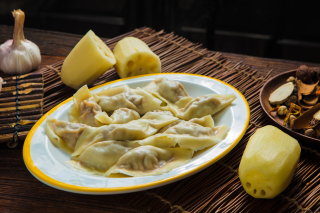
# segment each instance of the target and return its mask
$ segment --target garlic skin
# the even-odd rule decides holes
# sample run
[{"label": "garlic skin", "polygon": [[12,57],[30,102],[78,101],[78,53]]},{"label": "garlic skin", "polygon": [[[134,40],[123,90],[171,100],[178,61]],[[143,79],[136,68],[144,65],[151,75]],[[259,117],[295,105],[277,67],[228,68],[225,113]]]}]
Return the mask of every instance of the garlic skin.
[{"label": "garlic skin", "polygon": [[0,76],[0,91],[1,93],[2,85],[4,82],[2,78]]},{"label": "garlic skin", "polygon": [[40,51],[37,45],[36,45],[30,41],[26,40],[25,41],[21,41],[21,45],[14,47],[13,40],[9,40],[0,46],[0,70],[8,74],[24,74],[29,72],[34,69],[38,68],[41,62],[41,56]]},{"label": "garlic skin", "polygon": [[41,55],[40,50],[37,45],[30,41],[24,38],[23,29],[24,20],[25,16],[23,11],[19,10],[15,10],[13,13],[15,20],[13,39],[7,41],[0,46],[0,70],[6,73],[11,74],[24,74],[29,72],[34,69],[38,68],[41,62]]}]

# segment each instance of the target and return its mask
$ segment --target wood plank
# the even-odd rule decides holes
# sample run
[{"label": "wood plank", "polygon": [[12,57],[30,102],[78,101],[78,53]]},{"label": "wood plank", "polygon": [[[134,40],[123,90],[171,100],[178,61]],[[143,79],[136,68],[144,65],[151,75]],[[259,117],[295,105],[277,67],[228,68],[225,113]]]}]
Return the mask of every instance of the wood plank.
[{"label": "wood plank", "polygon": [[303,62],[299,61],[295,61],[279,59],[265,58],[258,57],[238,54],[228,53],[223,52],[222,54],[228,58],[228,60],[229,60],[235,63],[241,61],[245,64],[251,65],[252,70],[256,70],[263,75],[266,75],[273,68],[272,75],[276,75],[286,71],[296,69],[301,65],[306,65],[312,67],[320,67],[320,64],[316,63]]},{"label": "wood plank", "polygon": [[[24,32],[25,38],[35,43],[40,49],[42,55],[65,56],[67,56],[71,50],[82,37],[84,35],[78,35],[51,31],[47,31],[34,29],[24,28]],[[13,26],[0,25],[0,42],[1,44],[10,39],[12,39],[13,35]]]}]

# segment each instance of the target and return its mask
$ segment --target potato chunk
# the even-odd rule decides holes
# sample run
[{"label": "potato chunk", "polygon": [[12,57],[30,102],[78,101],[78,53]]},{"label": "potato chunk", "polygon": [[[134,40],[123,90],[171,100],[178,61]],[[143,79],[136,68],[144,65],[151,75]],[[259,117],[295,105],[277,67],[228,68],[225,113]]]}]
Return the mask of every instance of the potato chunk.
[{"label": "potato chunk", "polygon": [[300,157],[301,149],[298,141],[280,130],[273,126],[269,125],[257,130],[250,138],[241,160],[239,168],[239,175],[242,185],[247,193],[256,198],[273,198],[285,190],[291,181],[298,162]]}]

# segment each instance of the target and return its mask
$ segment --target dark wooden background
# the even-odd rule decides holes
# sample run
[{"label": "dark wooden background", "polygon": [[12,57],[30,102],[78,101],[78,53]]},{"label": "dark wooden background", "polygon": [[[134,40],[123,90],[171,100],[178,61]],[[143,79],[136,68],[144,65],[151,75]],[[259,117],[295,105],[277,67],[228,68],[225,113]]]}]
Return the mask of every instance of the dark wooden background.
[{"label": "dark wooden background", "polygon": [[26,18],[25,27],[73,33],[83,35],[91,28],[100,37],[110,38],[143,26],[151,27],[157,30],[163,29],[168,32],[174,31],[177,35],[183,36],[194,42],[199,42],[209,49],[222,52],[230,52],[262,57],[286,59],[320,63],[320,18],[316,1],[290,1],[262,0],[258,1],[252,0],[160,0],[156,1],[144,0],[49,0],[0,0],[0,24],[13,26],[12,10],[20,8],[26,12]]}]

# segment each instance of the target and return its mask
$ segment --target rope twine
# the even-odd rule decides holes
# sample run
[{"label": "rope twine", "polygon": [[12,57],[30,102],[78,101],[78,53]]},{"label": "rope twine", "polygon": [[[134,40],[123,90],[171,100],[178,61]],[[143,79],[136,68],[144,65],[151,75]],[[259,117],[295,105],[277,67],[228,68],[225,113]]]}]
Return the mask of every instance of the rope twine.
[{"label": "rope twine", "polygon": [[51,66],[46,65],[45,67],[48,69],[53,71],[56,72],[57,75],[61,76],[61,71]]},{"label": "rope twine", "polygon": [[16,78],[16,100],[15,98],[16,104],[16,111],[15,115],[16,119],[16,124],[14,126],[14,132],[12,142],[8,142],[8,147],[12,148],[16,147],[21,140],[18,133],[18,126],[20,126],[22,125],[18,122],[20,121],[19,114],[20,109],[19,108],[19,81],[20,77],[18,75]]}]

